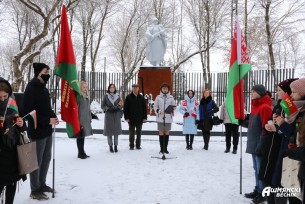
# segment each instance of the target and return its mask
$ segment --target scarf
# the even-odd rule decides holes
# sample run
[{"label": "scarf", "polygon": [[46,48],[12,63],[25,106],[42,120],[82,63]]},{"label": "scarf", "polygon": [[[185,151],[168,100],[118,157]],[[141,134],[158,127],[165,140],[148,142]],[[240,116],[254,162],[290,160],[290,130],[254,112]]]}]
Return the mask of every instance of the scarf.
[{"label": "scarf", "polygon": [[116,105],[114,104],[115,102],[119,97],[119,95],[114,93],[108,93],[106,94],[109,100],[113,105],[114,106]]},{"label": "scarf", "polygon": [[286,117],[286,119],[285,119],[288,124],[292,124],[297,118],[297,117],[299,114],[300,113],[305,111],[305,100],[301,101],[293,101],[293,102],[296,106],[297,107],[297,111],[294,113]]},{"label": "scarf", "polygon": [[[195,118],[196,120],[197,114],[196,116],[196,112],[198,108],[198,106],[199,104],[197,100],[194,100],[194,106],[191,111],[191,116]],[[183,107],[184,110],[188,111],[187,102],[189,101],[185,100],[182,100],[181,103]],[[188,116],[190,115],[186,116],[186,117],[190,117]]]}]

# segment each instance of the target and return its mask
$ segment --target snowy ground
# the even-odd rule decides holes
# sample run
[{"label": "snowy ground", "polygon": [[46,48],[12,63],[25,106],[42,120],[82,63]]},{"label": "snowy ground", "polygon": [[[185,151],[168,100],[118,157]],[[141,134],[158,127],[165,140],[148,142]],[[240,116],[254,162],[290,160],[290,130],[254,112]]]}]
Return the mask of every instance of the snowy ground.
[{"label": "snowy ground", "polygon": [[[15,198],[15,203],[33,203],[80,204],[158,204],[165,204],[169,203],[178,204],[190,203],[194,204],[239,203],[250,203],[250,201],[240,194],[240,150],[236,156],[231,153],[224,154],[225,144],[225,137],[211,137],[210,146],[208,151],[202,149],[203,143],[201,135],[195,138],[193,151],[186,150],[184,137],[171,135],[169,145],[169,157],[176,156],[176,159],[163,160],[151,158],[151,156],[158,156],[159,145],[157,136],[142,136],[142,150],[129,150],[128,135],[119,135],[119,153],[109,153],[106,137],[97,134],[86,138],[85,147],[87,154],[91,156],[89,159],[83,160],[76,158],[77,152],[75,140],[67,138],[66,134],[57,132],[55,146],[55,161],[56,165],[55,174],[55,188],[57,192],[54,199],[49,193],[50,200],[44,201],[36,201],[29,198],[30,190],[29,177],[26,182],[21,184]],[[243,187],[243,194],[252,190],[254,183],[254,176],[250,154],[243,153],[242,183]],[[92,126],[96,129],[103,128],[103,113],[98,121],[94,119]],[[155,123],[146,123],[142,129],[156,130]],[[52,164],[48,176],[48,184],[52,186]],[[174,125],[173,130],[181,130],[181,125]],[[127,129],[127,124],[123,122],[123,129]],[[244,153],[246,141],[244,137],[243,148]],[[179,120],[179,114],[176,115],[175,122]],[[64,123],[58,126],[64,127]],[[215,128],[221,129],[221,125]]]}]

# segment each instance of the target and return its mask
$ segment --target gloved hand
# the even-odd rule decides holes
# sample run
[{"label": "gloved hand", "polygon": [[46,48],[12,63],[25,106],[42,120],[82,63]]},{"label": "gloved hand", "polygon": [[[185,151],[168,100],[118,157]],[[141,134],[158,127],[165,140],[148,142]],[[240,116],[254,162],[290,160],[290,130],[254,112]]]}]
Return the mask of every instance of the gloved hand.
[{"label": "gloved hand", "polygon": [[185,112],[183,116],[183,118],[189,117],[190,113],[189,115],[189,112]]},{"label": "gloved hand", "polygon": [[201,122],[198,120],[196,120],[195,123],[197,125]]}]

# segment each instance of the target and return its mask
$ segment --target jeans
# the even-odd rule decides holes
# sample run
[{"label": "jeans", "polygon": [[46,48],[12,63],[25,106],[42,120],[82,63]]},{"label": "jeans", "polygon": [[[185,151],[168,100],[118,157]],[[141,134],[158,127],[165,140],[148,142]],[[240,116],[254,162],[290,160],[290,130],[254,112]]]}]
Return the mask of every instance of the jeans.
[{"label": "jeans", "polygon": [[261,157],[254,154],[252,154],[253,166],[255,173],[255,178],[256,184],[255,189],[260,193],[262,193],[263,187],[262,181],[260,180],[259,179],[259,173],[261,161]]},{"label": "jeans", "polygon": [[30,174],[30,179],[31,189],[32,191],[36,191],[40,189],[42,187],[46,185],[46,179],[48,170],[52,155],[52,137],[50,136],[45,138],[36,140],[36,147],[38,164],[39,168],[31,173]]}]

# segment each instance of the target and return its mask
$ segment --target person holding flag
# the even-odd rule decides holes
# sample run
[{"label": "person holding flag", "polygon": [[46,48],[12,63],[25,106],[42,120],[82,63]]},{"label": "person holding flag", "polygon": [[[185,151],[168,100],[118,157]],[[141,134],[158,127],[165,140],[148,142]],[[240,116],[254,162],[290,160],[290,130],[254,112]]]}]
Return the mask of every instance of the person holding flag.
[{"label": "person holding flag", "polygon": [[[0,126],[0,189],[1,201],[4,198],[1,196],[5,194],[5,203],[13,203],[16,191],[17,183],[20,180],[26,180],[26,175],[19,175],[18,166],[17,145],[20,145],[20,141],[19,138],[20,132],[25,130],[24,122],[21,117],[14,118],[14,115],[18,114],[18,110],[16,103],[12,98],[12,88],[9,82],[1,77],[0,78],[0,119],[1,117]],[[5,193],[2,193],[4,189],[5,186]]]},{"label": "person holding flag", "polygon": [[52,155],[52,126],[59,123],[55,113],[52,109],[50,95],[46,85],[50,77],[49,72],[49,66],[43,63],[33,63],[34,75],[33,79],[27,84],[24,94],[24,101],[23,105],[24,109],[24,113],[29,113],[36,109],[37,121],[37,126],[35,129],[35,122],[31,116],[26,117],[28,120],[28,129],[27,131],[30,138],[34,141],[36,141],[37,156],[39,168],[31,173],[30,174],[31,193],[30,196],[32,199],[43,200],[47,200],[48,196],[44,192],[52,192],[55,190],[50,187],[46,185],[46,179]]}]

